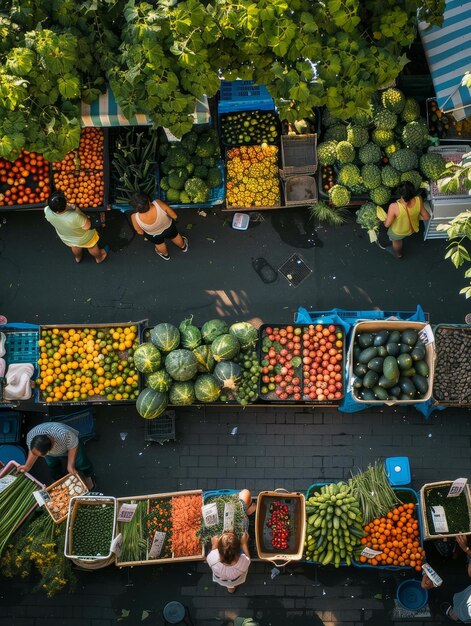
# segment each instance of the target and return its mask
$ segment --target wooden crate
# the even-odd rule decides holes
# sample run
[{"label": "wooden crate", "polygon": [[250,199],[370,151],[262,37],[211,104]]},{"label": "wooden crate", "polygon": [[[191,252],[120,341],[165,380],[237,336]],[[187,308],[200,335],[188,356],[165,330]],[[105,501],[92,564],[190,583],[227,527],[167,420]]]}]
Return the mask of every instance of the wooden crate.
[{"label": "wooden crate", "polygon": [[[116,498],[109,496],[76,496],[70,499],[69,508],[64,549],[64,555],[68,558],[86,561],[96,561],[108,559],[112,556],[111,545],[115,534],[116,522]],[[114,519],[109,554],[97,556],[77,555],[73,554],[72,545],[73,547],[73,526],[80,506],[97,506],[101,504],[109,504],[114,506]]]},{"label": "wooden crate", "polygon": [[468,506],[468,512],[470,520],[470,525],[468,531],[463,531],[460,533],[445,533],[447,534],[432,533],[428,523],[426,508],[425,491],[431,487],[450,487],[454,481],[441,481],[443,482],[429,483],[424,485],[420,490],[420,510],[422,518],[423,532],[423,540],[433,539],[437,539],[453,537],[457,536],[458,534],[471,535],[471,490],[469,484],[466,484],[464,491]]},{"label": "wooden crate", "polygon": [[[193,561],[200,561],[205,559],[205,547],[201,544],[201,552],[197,555],[182,557],[177,557],[173,556],[168,558],[164,558],[148,559],[149,543],[147,539],[147,551],[146,560],[140,561],[119,561],[119,557],[116,558],[116,565],[119,567],[131,567],[143,565],[159,565],[165,563],[169,563]],[[174,497],[189,495],[201,495],[201,506],[203,506],[203,494],[202,490],[186,490],[188,491],[171,492],[138,496],[117,498],[117,513],[119,516],[119,509],[123,503],[138,502],[144,500],[148,501],[156,499],[170,499]],[[120,531],[120,523],[118,522],[115,529],[115,539]]]},{"label": "wooden crate", "polygon": [[[73,475],[68,473],[67,475],[59,479],[46,488],[46,492],[51,493],[54,488],[60,485]],[[50,509],[47,502],[45,508],[55,523],[59,524],[66,520],[68,516],[68,512],[64,515],[62,517],[56,518],[53,513]],[[79,475],[74,476],[77,478],[83,490],[81,494],[74,494],[77,495],[86,495],[89,491],[89,490],[85,483]],[[74,496],[70,496],[69,501]]]},{"label": "wooden crate", "polygon": [[[425,322],[390,320],[383,320],[379,321],[360,321],[354,326],[350,343],[348,354],[348,367],[347,380],[349,384],[352,379],[354,366],[353,349],[355,340],[358,333],[363,332],[375,332],[386,329],[390,331],[395,330],[403,331],[407,329],[421,330],[427,325]],[[429,383],[427,392],[423,398],[407,400],[364,400],[356,397],[352,390],[352,396],[355,402],[368,405],[413,405],[426,402],[432,397],[435,360],[436,356],[434,344],[430,343],[425,346],[426,353],[425,360],[429,368]]]}]

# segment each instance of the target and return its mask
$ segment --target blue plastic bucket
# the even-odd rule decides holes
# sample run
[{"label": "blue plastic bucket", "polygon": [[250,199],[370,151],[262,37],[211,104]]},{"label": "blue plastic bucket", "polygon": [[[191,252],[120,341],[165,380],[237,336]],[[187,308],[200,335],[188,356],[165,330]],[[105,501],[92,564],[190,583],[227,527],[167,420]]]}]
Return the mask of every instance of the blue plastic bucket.
[{"label": "blue plastic bucket", "polygon": [[25,463],[26,459],[26,454],[23,448],[19,446],[6,444],[7,445],[0,445],[0,461],[5,465],[10,461],[15,461],[21,465]]},{"label": "blue plastic bucket", "polygon": [[428,598],[428,591],[421,587],[421,581],[417,579],[406,579],[397,587],[396,598],[401,607],[410,611],[417,611],[423,608],[427,604]]}]

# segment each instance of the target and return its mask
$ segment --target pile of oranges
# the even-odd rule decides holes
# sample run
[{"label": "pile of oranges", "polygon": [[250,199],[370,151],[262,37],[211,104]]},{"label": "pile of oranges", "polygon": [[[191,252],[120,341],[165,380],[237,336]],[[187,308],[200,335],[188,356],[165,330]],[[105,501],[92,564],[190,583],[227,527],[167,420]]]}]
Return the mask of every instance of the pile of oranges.
[{"label": "pile of oranges", "polygon": [[271,145],[263,144],[259,146],[244,146],[231,148],[227,153],[227,171],[228,181],[226,185],[226,199],[229,206],[251,207],[274,206],[280,203],[280,196],[277,161],[278,155],[278,147]]},{"label": "pile of oranges", "polygon": [[376,518],[365,526],[364,530],[367,535],[361,539],[361,544],[382,553],[371,559],[364,556],[359,557],[360,562],[376,565],[408,566],[420,572],[425,553],[420,544],[420,538],[419,523],[415,515],[415,504],[407,503],[399,506],[387,513],[386,517]]},{"label": "pile of oranges", "polygon": [[48,403],[99,400],[119,401],[138,398],[139,374],[134,368],[133,353],[138,344],[138,329],[134,324],[120,327],[92,328],[42,328],[39,341],[40,355],[38,361],[39,376],[36,382],[42,400]]},{"label": "pile of oranges", "polygon": [[50,182],[49,177],[50,173],[49,164],[41,154],[24,150],[18,158],[13,162],[5,159],[0,159],[0,206],[28,205],[43,202],[47,199],[50,193]]},{"label": "pile of oranges", "polygon": [[64,192],[69,202],[80,208],[95,208],[101,206],[104,201],[104,177],[103,170],[104,164],[103,157],[104,133],[102,129],[96,128],[84,128],[81,133],[80,143],[77,151],[69,152],[62,161],[53,163],[54,173],[54,186]]}]

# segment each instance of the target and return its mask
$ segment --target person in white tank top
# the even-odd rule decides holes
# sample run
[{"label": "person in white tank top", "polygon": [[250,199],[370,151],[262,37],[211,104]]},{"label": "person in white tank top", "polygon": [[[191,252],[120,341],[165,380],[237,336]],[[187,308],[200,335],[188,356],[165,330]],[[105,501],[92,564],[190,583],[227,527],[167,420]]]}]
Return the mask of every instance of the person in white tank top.
[{"label": "person in white tank top", "polygon": [[146,235],[146,239],[153,243],[157,254],[166,261],[170,260],[170,256],[167,249],[166,239],[170,239],[182,252],[188,252],[188,239],[179,233],[175,223],[177,216],[173,209],[164,202],[160,200],[151,201],[145,193],[137,192],[130,197],[130,202],[133,207],[135,212],[131,216],[133,226],[137,233],[141,235]]}]

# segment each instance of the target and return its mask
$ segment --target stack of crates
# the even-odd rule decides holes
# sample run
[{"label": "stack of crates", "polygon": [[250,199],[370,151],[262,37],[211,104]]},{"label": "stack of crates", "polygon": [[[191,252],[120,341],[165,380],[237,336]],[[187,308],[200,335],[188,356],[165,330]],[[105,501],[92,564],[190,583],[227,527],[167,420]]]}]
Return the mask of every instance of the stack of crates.
[{"label": "stack of crates", "polygon": [[258,110],[275,111],[275,106],[274,101],[267,89],[264,85],[257,85],[251,80],[244,80],[228,81],[222,80],[220,88],[220,99],[218,105],[218,115],[240,111],[249,111]]},{"label": "stack of crates", "polygon": [[318,198],[318,193],[315,175],[317,168],[317,134],[301,134],[299,135],[282,135],[281,140],[281,149],[282,169],[280,169],[280,176],[282,181],[286,206],[300,206],[314,204]]}]

